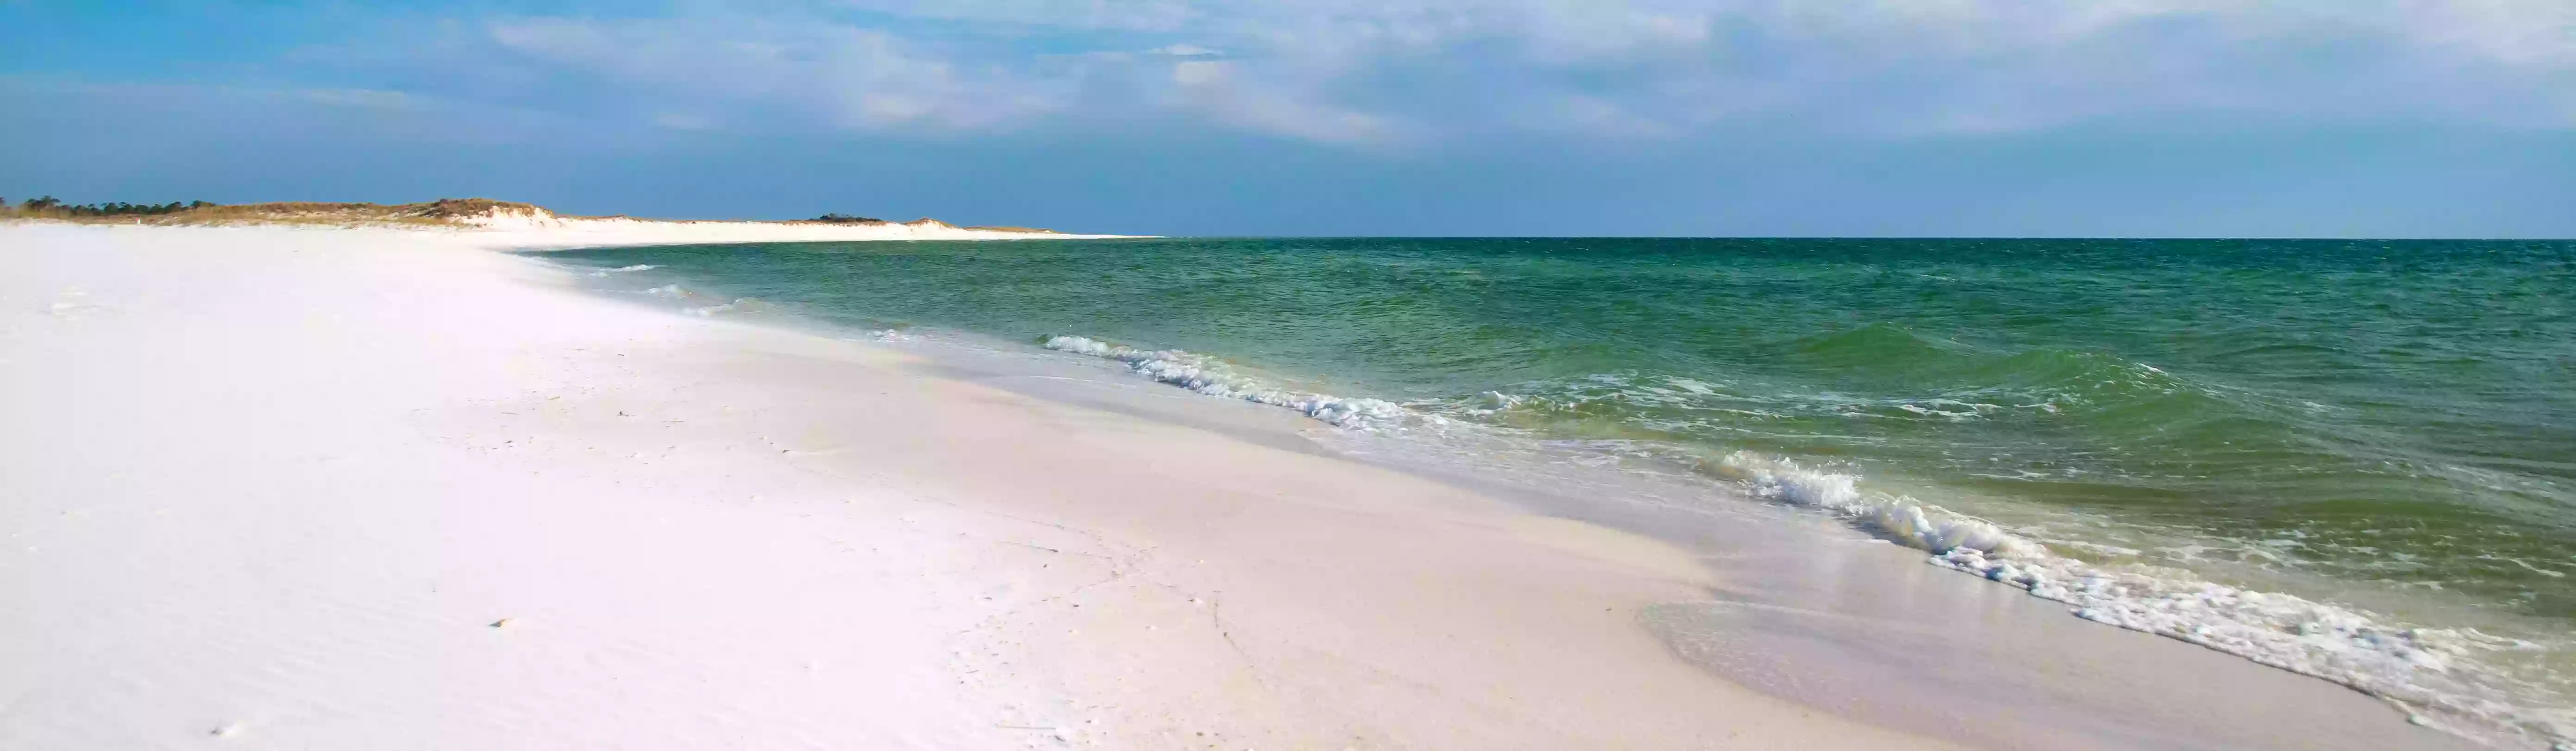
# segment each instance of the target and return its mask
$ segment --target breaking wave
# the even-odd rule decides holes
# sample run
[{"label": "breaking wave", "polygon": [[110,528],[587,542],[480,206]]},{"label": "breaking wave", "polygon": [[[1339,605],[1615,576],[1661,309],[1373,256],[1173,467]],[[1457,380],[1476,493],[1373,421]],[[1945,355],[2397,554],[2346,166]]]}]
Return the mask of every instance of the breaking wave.
[{"label": "breaking wave", "polygon": [[2388,624],[2367,613],[2285,594],[2254,591],[2213,583],[2179,569],[2130,570],[2102,567],[2052,553],[2045,545],[2016,535],[1992,523],[1902,496],[1861,491],[1857,476],[1808,469],[1790,460],[1737,451],[1717,463],[1716,470],[1755,497],[1824,511],[1892,541],[1931,553],[1928,563],[2027,591],[2032,596],[2065,604],[2073,615],[2087,620],[2180,640],[2277,668],[2324,679],[2405,705],[2412,721],[2475,736],[2482,727],[2505,727],[2557,740],[2576,728],[2565,710],[2512,704],[2516,685],[2480,661],[2540,649],[2541,645],[2464,629],[2418,628]]},{"label": "breaking wave", "polygon": [[1339,427],[1376,431],[1400,427],[1409,419],[1420,419],[1400,404],[1377,399],[1350,399],[1321,394],[1303,393],[1272,387],[1254,378],[1239,375],[1219,360],[1176,350],[1144,350],[1078,336],[1048,336],[1039,343],[1047,349],[1121,361],[1135,374],[1204,394],[1293,409],[1310,417]]}]

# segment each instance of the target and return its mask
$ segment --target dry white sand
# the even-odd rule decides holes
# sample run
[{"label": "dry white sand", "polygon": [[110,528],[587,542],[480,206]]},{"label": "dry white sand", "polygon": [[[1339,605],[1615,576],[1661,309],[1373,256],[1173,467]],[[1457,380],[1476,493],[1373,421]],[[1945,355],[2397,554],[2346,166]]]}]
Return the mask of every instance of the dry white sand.
[{"label": "dry white sand", "polygon": [[[523,749],[612,748],[1416,748],[1433,749],[2102,747],[2447,747],[2360,696],[2161,640],[1988,604],[1970,621],[1888,630],[1836,610],[1909,607],[1903,594],[1978,583],[1921,566],[1931,585],[1810,567],[1752,581],[1746,567],[1602,527],[1537,516],[1483,494],[1314,452],[931,373],[891,348],[634,308],[570,291],[562,274],[488,246],[759,238],[546,236],[543,226],[498,232],[107,227],[0,225],[0,636],[0,748]],[[2143,717],[2185,728],[2160,736],[2108,719],[2043,722],[2052,709],[2131,701],[2096,658],[2054,657],[2060,646],[2148,671],[2147,688],[2205,679],[2207,697],[2148,695]],[[1754,648],[1762,663],[1738,672],[1692,664],[1656,635],[1682,606],[1769,591],[1822,599],[1684,619],[1699,628],[1683,654]],[[1990,695],[1967,656],[2085,674],[2081,685],[1999,676]],[[1893,670],[1968,686],[1966,710],[1907,699],[1918,685]],[[2152,676],[2163,663],[2218,666]]]}]

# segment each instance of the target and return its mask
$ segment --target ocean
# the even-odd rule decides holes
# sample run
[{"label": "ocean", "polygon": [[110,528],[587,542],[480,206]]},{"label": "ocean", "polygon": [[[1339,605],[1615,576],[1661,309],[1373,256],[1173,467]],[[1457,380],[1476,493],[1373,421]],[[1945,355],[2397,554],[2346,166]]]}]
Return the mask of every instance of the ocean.
[{"label": "ocean", "polygon": [[1301,411],[1339,429],[1426,443],[1509,440],[1709,486],[1714,501],[1800,505],[1925,551],[1931,561],[2059,601],[2086,618],[2190,641],[2378,693],[2445,721],[2489,723],[2537,738],[2566,738],[2576,662],[2576,292],[2576,241],[1612,239],[1155,239],[1102,241],[816,243],[606,248],[539,253],[619,290],[714,315],[775,315],[892,337],[952,338],[1118,362],[1141,378]]}]

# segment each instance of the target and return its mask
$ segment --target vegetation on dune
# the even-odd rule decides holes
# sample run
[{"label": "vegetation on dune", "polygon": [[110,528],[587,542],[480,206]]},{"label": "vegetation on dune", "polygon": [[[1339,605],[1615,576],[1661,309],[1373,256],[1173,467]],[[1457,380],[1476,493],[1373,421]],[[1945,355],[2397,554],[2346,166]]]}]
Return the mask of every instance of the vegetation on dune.
[{"label": "vegetation on dune", "polygon": [[[619,218],[623,217],[563,217],[532,204],[480,198],[450,198],[427,202],[391,205],[339,202],[280,202],[228,205],[199,201],[144,204],[117,202],[72,205],[49,195],[12,205],[0,197],[0,220],[35,220],[93,224],[198,225],[285,224],[340,226],[424,225],[445,226],[468,224],[468,220],[510,215],[575,218]],[[813,219],[790,222],[847,225],[893,223],[882,219],[829,212]],[[1044,234],[1055,234],[1052,230],[1005,226],[966,227],[965,229]],[[944,224],[925,218],[909,224]]]},{"label": "vegetation on dune", "polygon": [[378,224],[453,224],[464,218],[492,216],[496,211],[535,214],[545,210],[531,204],[478,198],[444,199],[421,203],[386,205],[367,203],[295,202],[225,205],[202,201],[161,204],[131,204],[127,203],[67,204],[49,195],[10,206],[0,198],[0,219],[34,219],[89,223],[196,224],[236,224],[269,223],[349,225]]},{"label": "vegetation on dune", "polygon": [[[37,217],[59,216],[66,217],[110,217],[161,216],[217,205],[205,201],[175,202],[164,204],[133,204],[121,202],[88,204],[67,204],[49,195],[27,200],[11,211],[15,215]],[[0,198],[0,207],[6,207],[6,198]]]}]

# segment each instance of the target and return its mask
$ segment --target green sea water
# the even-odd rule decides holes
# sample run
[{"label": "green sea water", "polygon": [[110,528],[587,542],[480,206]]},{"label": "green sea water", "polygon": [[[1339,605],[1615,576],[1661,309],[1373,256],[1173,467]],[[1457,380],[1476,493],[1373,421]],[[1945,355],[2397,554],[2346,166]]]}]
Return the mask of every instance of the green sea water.
[{"label": "green sea water", "polygon": [[1900,494],[1988,518],[2074,556],[2193,569],[2220,581],[2305,581],[2312,597],[2436,602],[2532,623],[2576,625],[2576,287],[2576,242],[2130,240],[1160,239],[1123,241],[817,243],[593,249],[544,254],[584,268],[657,267],[620,276],[725,300],[743,298],[843,326],[967,332],[1025,343],[1068,334],[1146,349],[1183,349],[1303,391],[1373,398],[1539,440],[1693,468],[1745,451],[1852,474],[1866,492]]}]

